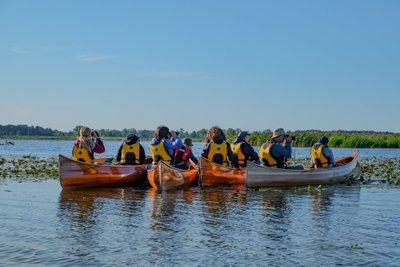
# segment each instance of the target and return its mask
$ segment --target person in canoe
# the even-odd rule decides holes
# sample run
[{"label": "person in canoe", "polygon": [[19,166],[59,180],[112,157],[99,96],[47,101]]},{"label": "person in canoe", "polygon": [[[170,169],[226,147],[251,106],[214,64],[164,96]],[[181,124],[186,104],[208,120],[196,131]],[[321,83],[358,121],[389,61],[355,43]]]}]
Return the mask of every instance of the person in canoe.
[{"label": "person in canoe", "polygon": [[336,166],[336,164],[332,150],[328,147],[328,145],[329,139],[325,136],[324,136],[320,138],[319,142],[313,145],[310,152],[311,154],[312,167],[316,168],[327,167],[331,168],[332,167]]},{"label": "person in canoe", "polygon": [[269,167],[279,168],[298,169],[300,170],[305,168],[301,165],[292,166],[288,167],[286,161],[287,158],[291,158],[292,151],[292,147],[291,145],[293,137],[286,134],[283,128],[276,128],[273,132],[272,138],[260,146],[259,155],[261,159],[263,164]]},{"label": "person in canoe", "polygon": [[231,147],[232,151],[236,156],[238,160],[238,163],[240,167],[246,167],[247,165],[247,161],[252,161],[256,164],[260,164],[259,158],[258,154],[254,151],[253,147],[248,143],[250,137],[250,133],[246,131],[241,131],[243,132],[240,132],[237,138],[232,141]]},{"label": "person in canoe", "polygon": [[213,126],[208,132],[205,141],[205,145],[202,152],[201,156],[210,160],[211,161],[221,165],[228,166],[230,161],[231,165],[236,168],[239,168],[237,157],[233,153],[230,145],[226,140],[225,134],[221,128],[217,126]]},{"label": "person in canoe", "polygon": [[188,138],[184,138],[183,141],[183,146],[174,150],[174,161],[175,167],[182,169],[189,169],[191,165],[189,160],[190,160],[196,165],[198,164],[198,160],[194,155],[192,151],[193,143],[192,144],[192,139]]},{"label": "person in canoe", "polygon": [[94,153],[104,153],[105,149],[104,145],[97,131],[92,131],[90,128],[82,126],[80,129],[80,136],[75,140],[72,152],[72,158],[75,160],[85,162],[93,162],[94,158]]},{"label": "person in canoe", "polygon": [[145,151],[143,147],[140,143],[140,141],[137,135],[130,133],[132,134],[128,134],[123,142],[120,147],[117,154],[116,159],[121,165],[141,165],[145,163],[146,155],[145,156]]},{"label": "person in canoe", "polygon": [[164,126],[160,126],[155,130],[152,141],[151,140],[149,149],[151,153],[153,160],[153,165],[157,164],[159,160],[162,160],[168,164],[173,164],[174,160],[173,159],[173,150],[181,147],[183,143],[175,131],[170,131],[168,127]]}]

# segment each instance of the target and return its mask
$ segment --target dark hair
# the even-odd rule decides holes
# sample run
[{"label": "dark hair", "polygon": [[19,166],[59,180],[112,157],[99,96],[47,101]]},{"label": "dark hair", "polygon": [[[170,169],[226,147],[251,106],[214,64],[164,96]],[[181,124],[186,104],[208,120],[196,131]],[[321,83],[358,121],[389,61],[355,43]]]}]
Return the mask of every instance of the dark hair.
[{"label": "dark hair", "polygon": [[139,137],[137,135],[133,134],[128,134],[125,140],[125,142],[129,142],[136,143],[139,139]]},{"label": "dark hair", "polygon": [[168,136],[170,132],[168,127],[162,125],[162,126],[157,127],[157,128],[154,133],[153,137],[157,137],[162,139],[163,138],[167,138],[167,136]]}]

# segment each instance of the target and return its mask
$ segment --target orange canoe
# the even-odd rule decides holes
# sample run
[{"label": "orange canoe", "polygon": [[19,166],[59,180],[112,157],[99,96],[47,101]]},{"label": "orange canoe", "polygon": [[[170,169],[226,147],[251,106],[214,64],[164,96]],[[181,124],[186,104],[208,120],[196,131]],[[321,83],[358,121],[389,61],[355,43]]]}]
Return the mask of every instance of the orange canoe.
[{"label": "orange canoe", "polygon": [[161,160],[157,165],[147,171],[147,175],[150,185],[154,188],[159,192],[178,189],[183,187],[192,185],[196,183],[198,179],[198,169],[184,170],[170,166]]},{"label": "orange canoe", "polygon": [[141,165],[119,165],[103,163],[102,162],[88,163],[76,161],[62,155],[59,155],[59,167],[60,183],[63,188],[86,187],[103,187],[124,186],[141,185],[146,182],[147,169],[151,166],[147,164]]},{"label": "orange canoe", "polygon": [[200,161],[200,182],[201,186],[206,186],[229,185],[240,185],[245,183],[246,171],[245,169],[240,169],[224,166],[213,162],[201,156]]}]

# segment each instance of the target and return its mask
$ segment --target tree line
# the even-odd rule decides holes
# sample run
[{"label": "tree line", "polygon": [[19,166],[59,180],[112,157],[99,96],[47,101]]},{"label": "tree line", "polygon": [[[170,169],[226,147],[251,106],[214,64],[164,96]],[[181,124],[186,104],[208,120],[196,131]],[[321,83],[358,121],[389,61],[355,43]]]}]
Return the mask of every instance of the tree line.
[{"label": "tree line", "polygon": [[[288,131],[287,134],[294,136],[293,146],[306,147],[310,147],[315,143],[323,136],[329,137],[329,146],[334,147],[361,148],[400,148],[400,133],[367,131],[346,131],[342,130],[332,131],[308,130],[301,131]],[[75,139],[79,134],[79,130],[81,126],[77,126],[70,131],[65,132],[48,128],[43,128],[39,126],[17,125],[0,125],[0,138],[7,139],[37,138],[50,139]],[[121,130],[97,129],[102,138],[113,139],[122,139],[131,132],[139,136],[141,140],[150,140],[153,136],[154,130],[139,130],[132,128],[126,128]],[[259,146],[267,140],[271,138],[272,134],[272,130],[265,130],[252,132],[250,136],[250,145]],[[180,137],[189,137],[196,141],[203,141],[207,135],[208,129],[203,129],[195,131],[186,131],[181,128],[175,130],[180,133]],[[232,141],[242,129],[237,129],[229,128],[225,130],[228,141]]]}]

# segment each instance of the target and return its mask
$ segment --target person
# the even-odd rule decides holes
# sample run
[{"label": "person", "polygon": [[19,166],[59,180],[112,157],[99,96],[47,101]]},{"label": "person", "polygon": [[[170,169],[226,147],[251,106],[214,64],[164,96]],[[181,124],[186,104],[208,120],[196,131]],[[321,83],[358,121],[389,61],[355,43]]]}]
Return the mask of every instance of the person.
[{"label": "person", "polygon": [[161,159],[168,164],[173,164],[173,150],[182,146],[182,142],[179,137],[175,131],[170,131],[168,127],[164,126],[160,126],[155,130],[152,141],[151,140],[149,149],[151,153],[153,160],[153,165],[156,165]]},{"label": "person", "polygon": [[[291,158],[292,150],[291,144],[292,140],[292,136],[286,134],[283,128],[278,128],[273,131],[272,138],[265,143],[260,146],[259,155],[264,165],[269,167],[280,168],[298,169],[300,170],[305,168],[301,165],[288,167],[286,163],[286,158]],[[281,144],[284,143],[284,145]]]},{"label": "person", "polygon": [[324,136],[320,138],[319,142],[313,145],[310,152],[311,154],[312,167],[316,168],[325,167],[334,167],[336,164],[332,151],[328,146],[329,139],[325,136]]},{"label": "person", "polygon": [[201,155],[205,158],[209,159],[211,161],[221,165],[228,166],[229,163],[228,160],[230,161],[232,166],[239,169],[238,161],[236,157],[233,153],[230,145],[226,140],[225,134],[221,128],[217,126],[213,126],[208,132],[205,141],[206,142]]},{"label": "person", "polygon": [[241,131],[243,132],[240,132],[237,138],[232,141],[231,148],[233,152],[236,156],[237,157],[239,166],[244,167],[248,166],[247,165],[247,161],[252,161],[256,164],[260,164],[259,158],[258,154],[254,151],[253,147],[248,143],[250,135],[250,133],[246,131]]},{"label": "person", "polygon": [[183,141],[183,146],[180,148],[175,149],[174,154],[174,161],[175,167],[182,169],[189,169],[191,164],[190,164],[189,160],[191,160],[196,166],[198,163],[198,159],[193,155],[192,148],[193,146],[192,139],[188,138],[184,138]]},{"label": "person", "polygon": [[146,155],[145,156],[145,151],[143,147],[140,143],[139,137],[132,133],[128,134],[123,142],[120,147],[117,154],[116,159],[121,165],[141,165],[145,163]]},{"label": "person", "polygon": [[75,140],[72,152],[72,158],[75,160],[85,162],[93,162],[94,158],[94,153],[104,153],[105,149],[104,145],[97,131],[93,131],[88,127],[82,126],[79,131],[80,136]]}]

